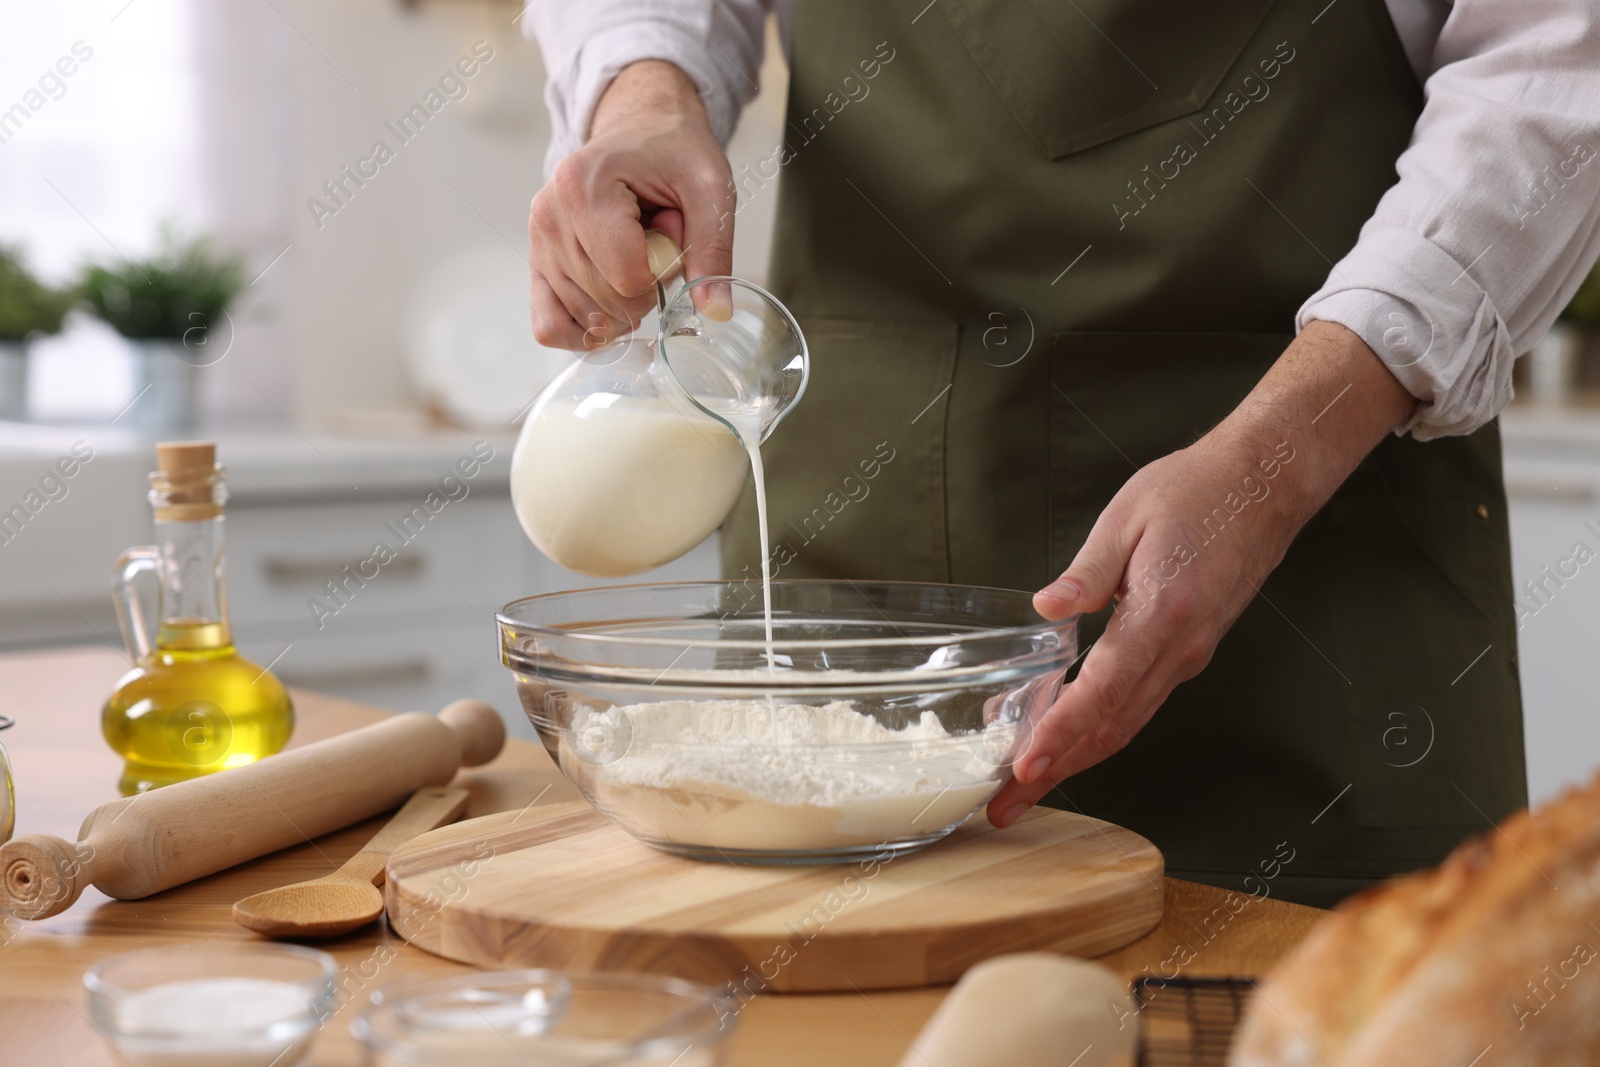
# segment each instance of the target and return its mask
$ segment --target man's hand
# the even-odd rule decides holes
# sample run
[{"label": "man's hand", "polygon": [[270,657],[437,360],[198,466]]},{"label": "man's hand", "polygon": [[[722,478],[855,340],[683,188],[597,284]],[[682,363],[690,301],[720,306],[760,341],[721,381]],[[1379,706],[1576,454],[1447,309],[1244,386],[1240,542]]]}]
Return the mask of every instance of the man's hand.
[{"label": "man's hand", "polygon": [[728,160],[710,129],[704,109],[692,81],[673,64],[651,60],[629,65],[616,77],[599,100],[585,145],[561,162],[532,202],[529,219],[532,312],[535,337],[543,344],[572,349],[592,349],[630,331],[655,304],[654,282],[646,262],[644,231],[648,226],[666,231],[682,249],[686,277],[730,274],[735,200]]},{"label": "man's hand", "polygon": [[[1141,468],[1107,505],[1067,572],[1035,596],[1035,609],[1052,620],[1118,603],[1104,635],[1085,656],[1081,671],[1038,722],[1014,764],[1014,778],[991,800],[987,813],[997,826],[1007,826],[1058,783],[1119,751],[1150,719],[1175,687],[1203,670],[1221,639],[1283,557],[1292,539],[1369,451],[1410,413],[1416,402],[1358,336],[1340,325],[1315,321],[1301,334],[1239,407],[1196,444]],[[1216,508],[1231,516],[1220,532],[1204,542],[1197,533]]]}]

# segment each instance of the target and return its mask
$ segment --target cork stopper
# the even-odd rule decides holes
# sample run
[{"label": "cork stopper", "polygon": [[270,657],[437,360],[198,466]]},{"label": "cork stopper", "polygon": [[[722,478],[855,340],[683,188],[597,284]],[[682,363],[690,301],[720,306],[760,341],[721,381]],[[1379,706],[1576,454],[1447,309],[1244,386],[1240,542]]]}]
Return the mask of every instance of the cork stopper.
[{"label": "cork stopper", "polygon": [[155,518],[159,521],[196,521],[216,518],[221,515],[225,493],[221,484],[221,470],[216,463],[216,445],[212,441],[157,442],[157,470],[151,474],[151,500],[155,507]]},{"label": "cork stopper", "polygon": [[209,475],[215,469],[215,443],[208,441],[191,441],[187,442],[159,442],[156,446],[159,471],[174,480],[191,480]]}]

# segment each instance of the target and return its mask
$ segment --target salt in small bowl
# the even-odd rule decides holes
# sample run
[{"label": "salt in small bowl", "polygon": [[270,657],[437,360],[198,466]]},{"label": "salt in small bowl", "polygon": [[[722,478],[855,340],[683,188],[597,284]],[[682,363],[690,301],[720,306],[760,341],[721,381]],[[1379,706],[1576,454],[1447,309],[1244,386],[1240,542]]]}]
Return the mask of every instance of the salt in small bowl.
[{"label": "salt in small bowl", "polygon": [[337,963],[327,953],[289,944],[249,943],[136,950],[99,961],[83,975],[91,1021],[131,1067],[295,1067],[305,1061],[317,1027],[333,1012]]}]

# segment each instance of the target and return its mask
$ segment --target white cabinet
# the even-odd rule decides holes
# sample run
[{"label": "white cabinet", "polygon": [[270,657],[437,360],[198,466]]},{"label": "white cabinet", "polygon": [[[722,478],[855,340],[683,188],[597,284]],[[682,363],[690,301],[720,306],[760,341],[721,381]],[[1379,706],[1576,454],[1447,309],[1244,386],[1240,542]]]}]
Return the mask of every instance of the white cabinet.
[{"label": "white cabinet", "polygon": [[1519,619],[1518,639],[1530,791],[1534,800],[1546,799],[1566,786],[1589,780],[1600,763],[1600,452],[1510,438],[1505,465],[1511,524],[1514,580]]},{"label": "white cabinet", "polygon": [[387,707],[435,711],[454,698],[470,696],[494,703],[514,726],[520,718],[506,672],[496,664],[493,613],[503,599],[530,587],[540,568],[516,524],[505,492],[479,492],[403,523],[424,494],[420,491],[383,497],[232,505],[227,512],[229,607],[240,652],[271,668],[288,684]]},{"label": "white cabinet", "polygon": [[[217,428],[219,456],[228,471],[227,540],[228,607],[239,651],[294,685],[384,707],[435,710],[458,697],[476,697],[497,706],[515,732],[532,736],[516,700],[510,672],[500,665],[493,617],[500,605],[523,596],[608,583],[562,570],[538,553],[522,533],[508,499],[509,436],[491,437],[493,457],[471,481],[466,495],[429,512],[427,494],[479,440],[472,434],[421,434],[405,439],[319,437],[316,444],[283,426]],[[106,641],[121,646],[111,606],[112,564],[122,549],[152,540],[147,474],[154,460],[152,443],[113,428],[73,428],[0,424],[0,502],[20,501],[75,440],[89,440],[96,453],[66,488],[0,540],[0,649]],[[715,537],[668,567],[621,581],[684,580],[716,576]],[[95,729],[98,709],[82,709],[86,729]]]},{"label": "white cabinet", "polygon": [[506,493],[491,494],[475,493],[430,515],[416,500],[403,496],[377,500],[349,499],[321,503],[230,506],[227,517],[229,594],[233,617],[238,625],[257,620],[304,622],[297,631],[309,638],[348,630],[355,619],[398,616],[418,625],[431,613],[495,604],[507,589],[522,589],[533,577],[522,550],[528,543],[515,522]]},{"label": "white cabinet", "polygon": [[[606,583],[560,569],[536,551],[518,526],[507,493],[478,492],[445,507],[425,524],[402,529],[399,521],[413,505],[411,497],[229,507],[230,609],[242,653],[272,668],[286,683],[384,707],[435,711],[457,697],[475,697],[499,708],[516,734],[533,736],[516,700],[511,674],[499,662],[494,614],[504,603],[523,596]],[[714,538],[684,558],[657,571],[625,581],[715,577],[717,564]],[[380,542],[394,553],[387,563],[373,548]]]}]

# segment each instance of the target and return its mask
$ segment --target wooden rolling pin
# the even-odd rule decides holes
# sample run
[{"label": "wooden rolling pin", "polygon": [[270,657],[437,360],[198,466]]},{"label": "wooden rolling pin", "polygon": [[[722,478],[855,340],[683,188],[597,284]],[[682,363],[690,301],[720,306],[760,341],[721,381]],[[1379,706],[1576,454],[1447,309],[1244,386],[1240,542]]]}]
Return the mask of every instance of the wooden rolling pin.
[{"label": "wooden rolling pin", "polygon": [[481,702],[461,699],[436,716],[414,711],[241,767],[170,785],[103,805],[86,817],[75,844],[45,834],[19,837],[0,848],[0,910],[23,919],[41,919],[64,911],[90,883],[114,899],[138,899],[394,809],[421,787],[448,784],[460,767],[482,765],[500,753],[506,733],[497,712]]}]

